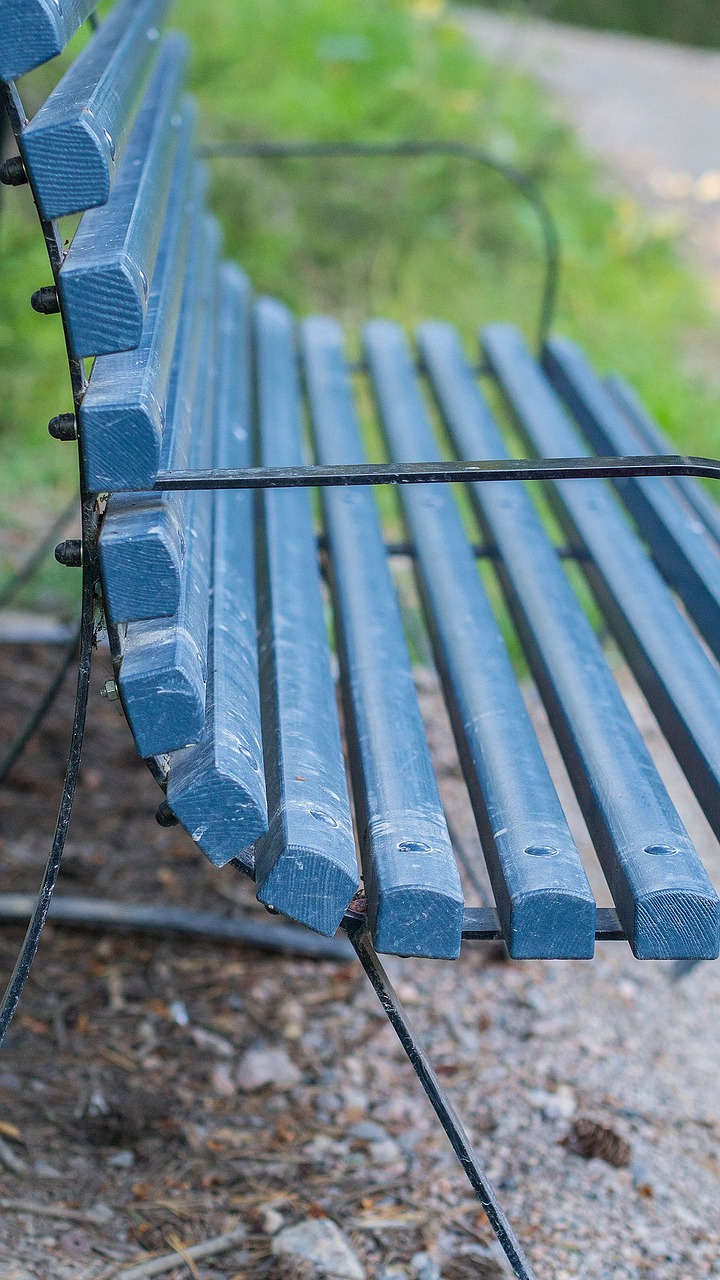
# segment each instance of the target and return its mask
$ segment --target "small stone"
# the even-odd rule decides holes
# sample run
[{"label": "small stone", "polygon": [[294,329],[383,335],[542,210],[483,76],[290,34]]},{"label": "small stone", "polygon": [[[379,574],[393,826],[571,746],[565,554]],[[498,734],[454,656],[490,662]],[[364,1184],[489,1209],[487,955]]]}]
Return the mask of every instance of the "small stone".
[{"label": "small stone", "polygon": [[441,1276],[440,1269],[436,1261],[426,1252],[418,1252],[410,1259],[410,1265],[418,1280],[441,1280]]},{"label": "small stone", "polygon": [[275,1208],[271,1206],[262,1206],[258,1212],[258,1217],[261,1228],[264,1233],[268,1235],[274,1235],[281,1230],[284,1225],[285,1220],[282,1214]]},{"label": "small stone", "polygon": [[235,1049],[231,1042],[223,1037],[202,1027],[193,1027],[190,1032],[192,1039],[199,1048],[220,1057],[225,1057],[229,1058],[235,1056]]},{"label": "small stone", "polygon": [[253,1092],[270,1085],[278,1089],[288,1089],[299,1083],[302,1074],[284,1049],[258,1046],[247,1051],[240,1062],[236,1077],[239,1088],[244,1092]]},{"label": "small stone", "polygon": [[391,1165],[403,1159],[401,1148],[393,1139],[388,1138],[384,1141],[371,1143],[368,1147],[369,1154],[373,1162],[378,1165]]},{"label": "small stone", "polygon": [[327,1218],[305,1220],[293,1226],[285,1228],[273,1237],[271,1248],[275,1257],[287,1256],[302,1260],[313,1265],[320,1276],[329,1277],[333,1280],[365,1280],[365,1270],[346,1238],[335,1223]]},{"label": "small stone", "polygon": [[169,1006],[169,1012],[172,1019],[177,1025],[183,1027],[189,1025],[189,1015],[185,1004],[179,1000],[174,1000]]},{"label": "small stone", "polygon": [[111,1221],[115,1218],[115,1212],[110,1206],[103,1202],[95,1202],[91,1207],[91,1211],[98,1222],[103,1222],[107,1223]]},{"label": "small stone", "polygon": [[349,1137],[360,1141],[373,1143],[386,1141],[388,1137],[386,1130],[377,1122],[370,1120],[364,1120],[354,1124],[349,1128],[348,1133]]},{"label": "small stone", "polygon": [[210,1072],[210,1081],[213,1091],[218,1095],[222,1097],[231,1097],[235,1095],[236,1091],[236,1085],[231,1073],[231,1067],[229,1063],[223,1062],[215,1065]]},{"label": "small stone", "polygon": [[532,1107],[541,1110],[546,1119],[570,1119],[575,1113],[577,1106],[573,1091],[566,1087],[560,1087],[557,1091],[553,1092],[540,1089],[530,1091],[528,1097]]},{"label": "small stone", "polygon": [[135,1153],[130,1149],[125,1149],[118,1152],[111,1156],[107,1162],[110,1166],[120,1169],[129,1169],[135,1164]]}]

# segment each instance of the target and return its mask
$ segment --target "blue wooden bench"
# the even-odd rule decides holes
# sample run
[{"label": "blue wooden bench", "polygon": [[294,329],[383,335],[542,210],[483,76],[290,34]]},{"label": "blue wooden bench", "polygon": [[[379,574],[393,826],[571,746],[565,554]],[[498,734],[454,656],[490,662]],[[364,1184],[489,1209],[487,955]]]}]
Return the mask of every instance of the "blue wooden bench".
[{"label": "blue wooden bench", "polygon": [[[538,358],[511,326],[493,325],[481,334],[483,376],[450,325],[428,322],[411,343],[396,324],[375,319],[364,330],[361,364],[350,363],[341,327],[326,317],[297,322],[281,301],[256,297],[240,267],[223,259],[221,230],[206,208],[208,177],[197,143],[195,109],[185,92],[186,43],[164,29],[168,0],[120,0],[29,123],[14,80],[57,54],[94,10],[95,0],[0,0],[0,79],[19,154],[2,167],[3,182],[31,183],[54,278],[33,297],[37,311],[62,315],[76,412],[51,423],[54,436],[78,441],[83,515],[82,543],[62,543],[57,558],[83,567],[83,629],[75,729],[58,829],[18,967],[0,1009],[3,1036],[31,963],[57,876],[79,762],[97,595],[101,593],[119,696],[136,744],[164,791],[163,820],[180,822],[214,865],[233,864],[254,877],[260,902],[323,935],[344,925],[519,1276],[532,1273],[378,961],[376,952],[454,959],[463,940],[502,939],[513,958],[590,958],[597,939],[626,939],[637,958],[709,959],[719,955],[720,902],[624,700],[600,642],[524,480],[543,480],[568,546],[717,836],[720,826],[720,515],[697,476],[719,476],[718,463],[676,456],[631,389],[617,379],[601,380],[577,346],[551,338]],[[431,759],[374,485],[396,483],[425,618],[494,896],[493,905],[468,908]],[[615,907],[598,908],[526,706],[452,481],[463,482],[604,872]],[[502,392],[531,460],[514,459],[488,398],[487,378]],[[384,465],[368,461],[359,404],[369,390],[388,450]],[[67,251],[56,220],[83,214]],[[308,489],[321,487],[320,536]],[[337,651],[343,734],[332,669]],[[318,537],[332,614],[331,641]]]}]

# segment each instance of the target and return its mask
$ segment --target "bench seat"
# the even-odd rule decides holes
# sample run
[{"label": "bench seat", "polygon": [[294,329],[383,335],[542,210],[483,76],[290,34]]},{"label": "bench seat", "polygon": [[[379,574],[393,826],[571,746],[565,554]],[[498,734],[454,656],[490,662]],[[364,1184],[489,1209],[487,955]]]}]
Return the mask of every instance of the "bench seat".
[{"label": "bench seat", "polygon": [[[416,691],[410,643],[386,544],[388,506],[371,487],[207,491],[153,490],[160,471],[364,463],[370,438],[398,463],[512,458],[518,440],[536,458],[668,451],[669,446],[633,391],[618,379],[601,380],[577,346],[554,338],[536,358],[517,329],[497,324],[480,334],[482,367],[447,323],[426,323],[411,340],[391,321],[374,320],[361,332],[361,361],[349,361],[346,335],[326,316],[297,321],[280,300],[257,297],[239,267],[223,260],[221,234],[207,207],[207,175],[194,141],[195,111],[184,95],[186,42],[162,31],[169,0],[120,0],[19,138],[22,162],[45,218],[84,212],[56,280],[70,354],[97,357],[77,415],[83,485],[104,506],[98,556],[120,698],[139,752],[166,789],[166,805],[215,866],[235,862],[254,874],[259,901],[327,935],[335,932],[351,904],[366,913],[377,950],[454,959],[468,930],[461,880]],[[582,860],[525,704],[517,657],[521,655],[536,683],[624,933],[640,958],[711,958],[720,946],[720,902],[630,712],[599,636],[606,628],[622,651],[717,836],[720,829],[720,516],[697,480],[564,480],[545,485],[548,509],[520,482],[400,485],[394,527],[400,521],[492,891],[500,934],[514,958],[591,957],[600,919]],[[19,74],[58,52],[93,6],[84,0],[28,2],[22,41],[15,0],[0,0],[0,16],[11,11],[0,74]],[[584,599],[567,556],[577,562],[586,584]],[[551,536],[553,521],[569,543],[563,553]],[[588,593],[601,624],[593,626],[585,609]]]},{"label": "bench seat", "polygon": [[[140,752],[166,762],[168,805],[215,864],[253,854],[260,901],[327,934],[333,932],[358,887],[356,844],[375,944],[379,950],[450,958],[459,952],[463,920],[463,894],[429,752],[375,491],[326,489],[315,520],[309,495],[302,490],[201,493],[186,498],[185,532],[197,537],[202,519],[215,548],[197,593],[211,608],[188,621],[183,598],[197,572],[192,546],[180,560],[181,603],[176,614],[128,622],[118,684]],[[527,487],[508,482],[470,485],[470,500],[575,791],[625,933],[638,957],[715,956],[718,948],[718,899],[620,692],[615,676]],[[593,954],[597,907],[542,752],[456,496],[446,485],[402,486],[400,499],[426,620],[505,940],[513,957],[587,957]],[[255,297],[240,270],[225,263],[219,272],[217,310],[224,333],[215,362],[214,462],[217,466],[296,465],[312,456],[325,463],[364,461],[363,396],[371,391],[391,459],[433,461],[442,448],[426,398],[431,394],[457,457],[506,457],[505,437],[456,331],[442,323],[421,326],[415,352],[396,324],[374,320],[365,329],[363,373],[353,372],[338,323],[320,316],[298,323],[278,301]],[[720,673],[700,636],[605,480],[552,485],[555,503],[600,606],[615,592],[605,617],[678,753],[715,830],[719,833]],[[515,329],[495,325],[482,334],[485,356],[535,454],[578,455],[587,447],[551,381]],[[656,600],[664,631],[630,609],[638,584]],[[653,645],[653,667],[637,659],[636,627]],[[348,788],[332,669],[337,655]],[[687,509],[675,482],[661,481],[666,502]],[[122,498],[129,523],[151,498]],[[702,531],[704,551],[719,557],[711,526]],[[328,594],[324,603],[318,546],[321,533]],[[183,680],[191,652],[196,657],[195,684]],[[105,560],[106,597],[114,600],[111,563]]]}]

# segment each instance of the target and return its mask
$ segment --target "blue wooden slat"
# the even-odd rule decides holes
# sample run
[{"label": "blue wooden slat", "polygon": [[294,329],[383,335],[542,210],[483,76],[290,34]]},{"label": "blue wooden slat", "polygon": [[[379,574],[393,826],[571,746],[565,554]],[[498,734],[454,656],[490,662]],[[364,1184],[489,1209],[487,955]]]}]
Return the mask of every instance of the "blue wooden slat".
[{"label": "blue wooden slat", "polygon": [[[595,904],[574,843],[531,724],[506,649],[468,541],[454,497],[445,486],[402,486],[399,492],[416,552],[420,588],[435,654],[509,952],[516,958],[591,957],[595,946]],[[390,455],[396,461],[432,461],[440,456],[404,335],[391,322],[375,321],[365,330],[365,346]]]},{"label": "blue wooden slat", "polygon": [[[260,533],[258,563],[261,693],[270,833],[256,848],[258,899],[324,934],[334,933],[358,885],[357,863],[336,706],[309,493],[299,490],[264,491],[260,499]],[[266,298],[257,303],[255,322],[257,395],[262,463],[267,466],[299,464],[303,459],[301,406],[292,318],[282,304]]]},{"label": "blue wooden slat", "polygon": [[[720,904],[622,697],[599,644],[551,544],[525,486],[509,483],[500,485],[473,484],[470,493],[487,538],[499,549],[498,569],[508,602],[590,831],[622,923],[636,955],[642,959],[715,955],[720,939]],[[507,457],[504,443],[455,332],[446,325],[426,325],[421,332],[421,353],[458,456],[471,459]]]},{"label": "blue wooden slat", "polygon": [[[176,751],[200,740],[205,726],[208,626],[212,540],[213,495],[209,492],[190,493],[184,512],[183,529],[185,552],[181,565],[179,603],[175,615],[130,622],[126,628],[119,677],[119,686],[123,705],[139,754],[146,758]],[[211,258],[207,279],[209,299],[202,321],[203,354],[192,389],[191,417],[192,439],[189,461],[193,467],[211,466],[214,454],[218,269],[216,258]],[[214,252],[217,248],[218,236],[213,232],[206,237]]]},{"label": "blue wooden slat", "polygon": [[[267,832],[267,815],[259,700],[255,592],[253,494],[227,491],[214,494],[214,545],[205,730],[198,745],[171,756],[167,795],[172,810],[210,860],[220,867]],[[221,299],[216,410],[216,466],[242,468],[252,464],[252,434],[250,324],[250,291],[246,277],[235,266],[224,264],[220,278]]]},{"label": "blue wooden slat", "polygon": [[[180,591],[180,577],[185,545],[186,508],[190,500],[185,492],[164,494],[118,495],[110,499],[100,535],[99,548],[106,603],[111,619],[116,622],[171,616],[177,609]],[[194,220],[198,233],[187,261],[187,275],[168,403],[168,424],[164,434],[161,461],[162,467],[186,469],[190,464],[198,383],[207,354],[205,336],[211,322],[220,236],[216,222]]]},{"label": "blue wooden slat", "polygon": [[[433,769],[418,701],[397,598],[388,565],[375,497],[368,489],[325,490],[323,499],[330,553],[331,575],[354,798],[370,924],[377,951],[399,954],[455,959],[460,953],[463,918],[462,890]],[[350,381],[344,358],[342,329],[332,321],[318,318],[307,321],[302,329],[304,364],[313,430],[319,461],[329,464],[366,462]]]},{"label": "blue wooden slat", "polygon": [[[677,592],[716,656],[720,659],[720,559],[712,542],[664,480],[658,477],[616,480],[615,487],[629,510],[664,576]],[[631,454],[636,445],[636,437],[581,350],[568,340],[555,338],[546,345],[543,361],[547,376],[576,418],[594,449],[601,454]]]},{"label": "blue wooden slat", "polygon": [[0,80],[8,81],[17,78],[61,53],[75,32],[96,7],[99,0],[0,0]]},{"label": "blue wooden slat", "polygon": [[80,212],[107,202],[133,118],[134,104],[158,46],[160,31],[170,0],[120,0],[22,134],[20,146],[42,215],[49,219]]},{"label": "blue wooden slat", "polygon": [[[648,410],[633,387],[618,375],[610,375],[604,379],[604,384],[637,439],[636,453],[669,454],[677,453],[677,449],[668,438]],[[702,523],[717,545],[720,546],[720,506],[700,480],[686,476],[664,481],[681,494],[682,498]]]},{"label": "blue wooden slat", "polygon": [[205,180],[203,171],[194,167],[191,149],[196,110],[186,103],[175,158],[175,164],[158,257],[149,296],[147,313],[139,347],[132,351],[98,358],[94,363],[89,385],[80,407],[80,428],[85,481],[89,491],[98,493],[153,484],[158,471],[167,416],[168,386],[178,328],[193,210],[197,211],[198,227]]},{"label": "blue wooden slat", "polygon": [[[567,537],[585,553],[580,563],[599,601],[610,626],[716,833],[720,836],[720,672],[676,604],[665,582],[630,528],[608,486],[602,481],[577,479],[550,486],[548,492]],[[499,381],[529,449],[541,457],[581,456],[587,453],[580,436],[519,334],[509,326],[497,325],[485,331],[483,339],[488,360]]]},{"label": "blue wooden slat", "polygon": [[166,37],[107,204],[84,215],[59,274],[59,289],[72,352],[78,358],[136,349],[140,342],[161,235],[177,144],[182,132],[183,119],[179,106],[188,45],[179,34]]}]

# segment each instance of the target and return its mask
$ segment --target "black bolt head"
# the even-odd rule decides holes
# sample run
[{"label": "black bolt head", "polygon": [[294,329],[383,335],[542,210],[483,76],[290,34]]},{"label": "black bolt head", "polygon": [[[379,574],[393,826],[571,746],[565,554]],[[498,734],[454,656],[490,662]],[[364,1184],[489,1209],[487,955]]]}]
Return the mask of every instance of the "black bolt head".
[{"label": "black bolt head", "polygon": [[78,539],[68,539],[59,543],[55,549],[55,558],[57,562],[67,567],[74,567],[78,568],[82,566],[82,542]]}]

